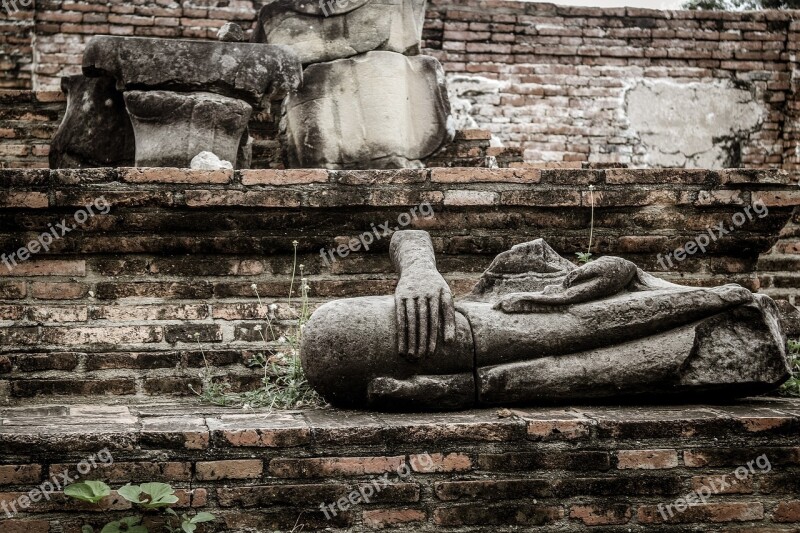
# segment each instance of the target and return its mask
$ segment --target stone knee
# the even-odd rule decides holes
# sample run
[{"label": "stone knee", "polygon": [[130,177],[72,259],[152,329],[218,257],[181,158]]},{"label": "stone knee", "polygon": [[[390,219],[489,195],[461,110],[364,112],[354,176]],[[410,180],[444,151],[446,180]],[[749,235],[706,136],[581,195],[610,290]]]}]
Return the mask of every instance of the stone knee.
[{"label": "stone knee", "polygon": [[304,328],[301,355],[304,370],[310,385],[331,404],[342,407],[365,407],[370,404],[369,395],[370,384],[375,378],[409,379],[419,375],[437,375],[458,374],[473,371],[473,358],[472,337],[467,320],[457,313],[457,334],[455,342],[449,345],[439,344],[436,354],[417,362],[411,362],[397,354],[396,318],[394,298],[390,296],[347,299],[327,303],[316,311]]}]

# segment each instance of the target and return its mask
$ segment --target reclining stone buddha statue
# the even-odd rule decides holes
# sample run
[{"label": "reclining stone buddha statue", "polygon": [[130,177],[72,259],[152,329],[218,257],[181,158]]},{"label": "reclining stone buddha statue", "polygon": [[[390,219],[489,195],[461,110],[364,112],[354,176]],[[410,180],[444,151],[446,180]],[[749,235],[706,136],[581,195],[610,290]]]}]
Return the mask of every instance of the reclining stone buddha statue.
[{"label": "reclining stone buddha statue", "polygon": [[771,299],[734,284],[705,289],[677,285],[650,276],[625,259],[606,256],[579,267],[561,257],[541,239],[518,245],[497,257],[468,296],[457,301],[437,269],[431,238],[424,231],[400,231],[393,235],[390,254],[400,277],[394,296],[364,297],[329,302],[317,310],[305,327],[300,357],[310,384],[335,406],[397,410],[442,410],[485,406],[643,398],[685,401],[702,398],[727,399],[766,392],[780,385],[789,375],[785,333],[781,329],[777,307]]}]

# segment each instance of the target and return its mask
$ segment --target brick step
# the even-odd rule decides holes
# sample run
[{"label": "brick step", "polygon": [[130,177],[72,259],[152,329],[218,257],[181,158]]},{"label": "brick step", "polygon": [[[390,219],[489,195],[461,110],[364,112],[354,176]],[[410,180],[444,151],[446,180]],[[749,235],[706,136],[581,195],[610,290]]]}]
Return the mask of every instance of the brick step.
[{"label": "brick step", "polygon": [[[637,533],[655,527],[664,532],[701,531],[711,522],[722,528],[738,522],[758,522],[761,527],[798,520],[796,498],[800,476],[800,448],[795,437],[800,429],[800,400],[760,398],[726,406],[524,408],[504,412],[480,410],[440,415],[407,415],[320,410],[299,412],[276,412],[229,410],[182,401],[121,404],[117,402],[28,405],[0,408],[0,502],[24,512],[11,519],[0,517],[3,533],[72,531],[88,521],[93,525],[129,514],[131,506],[114,494],[100,505],[109,514],[89,513],[86,507],[69,504],[62,493],[19,499],[54,476],[104,480],[116,489],[129,482],[168,482],[178,489],[179,507],[216,514],[215,532],[226,533],[251,528],[262,532],[279,529],[371,531],[391,525],[414,531],[436,531],[443,527],[506,531],[534,525],[576,533],[591,525],[619,525]],[[708,501],[683,513],[672,503],[694,490],[712,486],[716,487]],[[721,475],[732,479],[739,466],[749,470],[741,480],[718,492]]]}]

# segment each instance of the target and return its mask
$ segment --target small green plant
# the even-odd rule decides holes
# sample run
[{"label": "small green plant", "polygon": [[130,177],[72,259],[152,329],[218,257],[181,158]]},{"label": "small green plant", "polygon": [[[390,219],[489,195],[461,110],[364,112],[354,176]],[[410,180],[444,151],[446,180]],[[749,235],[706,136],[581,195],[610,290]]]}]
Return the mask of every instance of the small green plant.
[{"label": "small green plant", "polygon": [[788,343],[788,349],[793,376],[784,384],[780,390],[780,394],[784,396],[796,397],[800,397],[800,341],[796,341],[790,340]]},{"label": "small green plant", "polygon": [[[261,386],[255,390],[232,394],[230,383],[215,380],[211,367],[206,360],[204,372],[201,376],[202,386],[198,392],[192,389],[203,401],[219,406],[230,407],[281,409],[296,409],[306,407],[320,407],[326,404],[309,384],[305,376],[299,356],[303,330],[310,317],[309,287],[302,264],[297,265],[297,241],[293,241],[294,254],[292,274],[287,305],[291,305],[298,269],[300,280],[300,303],[299,314],[288,331],[281,335],[275,323],[277,319],[278,305],[273,303],[267,307],[268,313],[265,326],[258,325],[254,328],[259,334],[265,346],[265,351],[254,355],[248,362],[249,367],[260,370],[262,374]],[[258,291],[258,285],[250,285],[261,309],[264,307]],[[205,361],[205,354],[198,338],[198,346]]]},{"label": "small green plant", "polygon": [[578,263],[582,264],[586,264],[592,261],[593,254],[591,252],[593,239],[594,219],[594,209],[595,205],[594,198],[594,185],[590,185],[589,187],[591,207],[591,213],[590,230],[589,243],[587,252],[577,252],[576,254]]},{"label": "small green plant", "polygon": [[[126,484],[117,491],[119,495],[136,506],[145,513],[151,513],[162,514],[165,518],[164,530],[170,533],[195,533],[198,524],[215,521],[215,517],[211,513],[201,512],[191,517],[185,513],[179,516],[171,507],[179,501],[174,489],[170,485],[162,483],[146,483],[139,485]],[[65,495],[74,499],[96,505],[104,498],[112,494],[110,487],[101,481],[86,481],[68,486],[64,491]],[[103,526],[99,533],[149,533],[149,529],[142,524],[144,516],[140,514],[109,522]],[[81,529],[82,533],[96,533],[92,525],[85,525]]]}]

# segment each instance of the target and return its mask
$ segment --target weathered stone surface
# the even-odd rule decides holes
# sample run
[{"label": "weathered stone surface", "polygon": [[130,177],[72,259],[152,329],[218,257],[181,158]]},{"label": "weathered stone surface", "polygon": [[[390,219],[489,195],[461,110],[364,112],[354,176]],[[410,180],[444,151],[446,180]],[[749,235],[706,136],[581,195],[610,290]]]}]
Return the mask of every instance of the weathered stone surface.
[{"label": "weathered stone surface", "polygon": [[132,166],[134,159],[134,135],[130,120],[126,112],[122,94],[115,89],[114,80],[108,77],[88,78],[82,75],[62,78],[62,91],[67,94],[67,109],[63,119],[51,143],[49,157],[51,168],[90,168],[114,166]]},{"label": "weathered stone surface", "polygon": [[120,91],[161,89],[177,91],[207,91],[231,97],[243,99],[254,105],[259,104],[263,97],[279,99],[302,83],[302,69],[298,59],[289,47],[262,44],[104,36],[96,36],[89,41],[84,52],[83,71],[87,76],[109,76],[117,79],[117,87]]},{"label": "weathered stone surface", "polygon": [[688,399],[710,394],[719,399],[765,392],[781,384],[789,375],[785,335],[781,327],[779,310],[771,299],[732,284],[713,288],[684,287],[654,278],[625,259],[606,257],[577,268],[540,240],[518,245],[496,258],[470,296],[456,304],[454,313],[451,291],[437,271],[432,244],[425,231],[399,231],[392,238],[391,255],[400,278],[394,297],[357,298],[328,303],[315,312],[305,330],[301,356],[309,381],[329,402],[339,405],[393,409],[442,409],[486,405],[563,402],[626,397]]},{"label": "weathered stone surface", "polygon": [[442,67],[436,59],[428,56],[407,57],[393,52],[372,52],[353,58],[312,65],[304,71],[304,86],[286,99],[281,127],[286,139],[288,166],[306,168],[353,169],[422,167],[421,159],[427,157],[441,147],[454,134]]},{"label": "weathered stone surface", "polygon": [[218,30],[217,35],[218,40],[224,42],[241,42],[245,41],[245,34],[243,29],[237,23],[228,22]]},{"label": "weathered stone surface", "polygon": [[632,128],[640,140],[648,165],[660,167],[709,168],[742,167],[741,156],[742,140],[759,130],[768,111],[760,101],[755,90],[747,87],[745,83],[681,83],[670,80],[641,81],[626,93],[625,111]]},{"label": "weathered stone surface", "polygon": [[167,91],[127,91],[124,96],[136,136],[136,167],[189,167],[195,156],[205,151],[211,152],[224,161],[237,161],[240,142],[252,112],[252,107],[243,101],[206,92],[178,93]]},{"label": "weathered stone surface", "polygon": [[252,41],[290,46],[300,57],[304,65],[346,58],[377,50],[390,51],[408,55],[419,55],[426,0],[324,0],[320,2],[305,0],[271,0],[262,7]]}]

